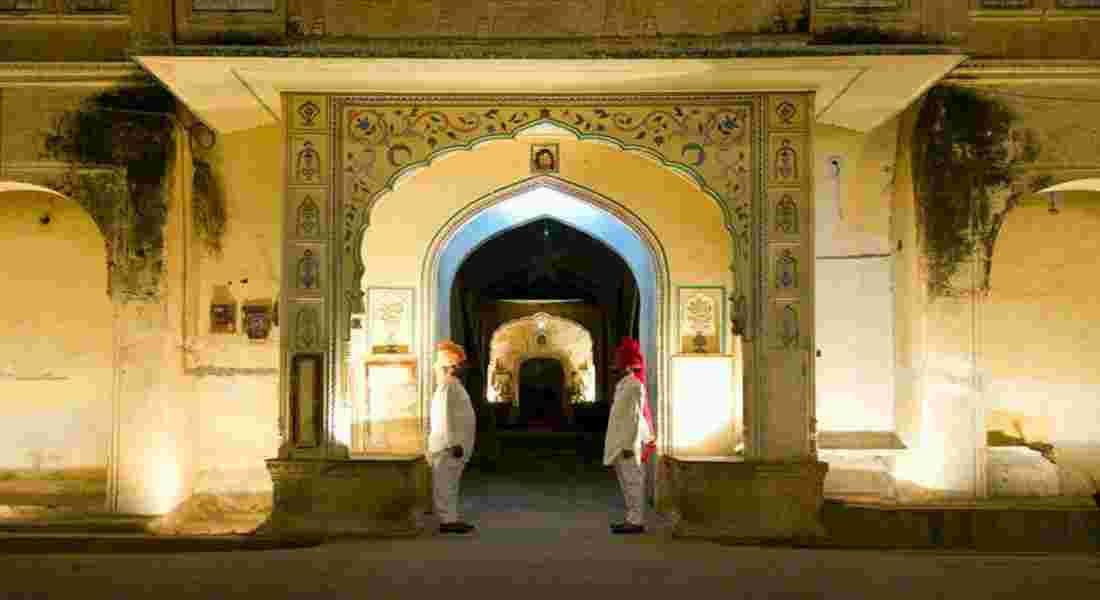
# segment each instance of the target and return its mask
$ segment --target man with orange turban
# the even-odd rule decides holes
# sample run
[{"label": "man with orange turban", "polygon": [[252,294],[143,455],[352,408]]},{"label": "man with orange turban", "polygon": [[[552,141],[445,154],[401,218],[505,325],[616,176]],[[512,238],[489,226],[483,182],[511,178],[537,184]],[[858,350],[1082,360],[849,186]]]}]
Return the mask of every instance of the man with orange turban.
[{"label": "man with orange turban", "polygon": [[476,429],[476,420],[470,398],[457,376],[466,360],[464,349],[450,340],[437,343],[434,368],[437,382],[430,409],[428,456],[433,476],[433,502],[435,511],[440,520],[439,533],[468,533],[473,530],[474,526],[459,519],[458,509],[459,497],[459,485],[462,473],[473,451]]},{"label": "man with orange turban", "polygon": [[645,463],[656,448],[655,436],[645,390],[645,365],[638,341],[625,336],[616,352],[616,367],[625,373],[616,386],[605,441],[604,464],[614,467],[623,493],[626,506],[625,522],[612,525],[612,532],[619,534],[634,534],[644,532]]}]

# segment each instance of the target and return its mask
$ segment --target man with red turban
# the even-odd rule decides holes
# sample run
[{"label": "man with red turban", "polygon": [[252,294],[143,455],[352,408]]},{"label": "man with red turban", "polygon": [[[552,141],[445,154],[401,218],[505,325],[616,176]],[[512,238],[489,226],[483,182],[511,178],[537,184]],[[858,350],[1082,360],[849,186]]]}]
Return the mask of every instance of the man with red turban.
[{"label": "man with red turban", "polygon": [[627,507],[625,522],[612,525],[612,532],[619,534],[634,534],[644,532],[645,463],[656,448],[654,430],[645,390],[645,365],[638,341],[625,336],[616,352],[616,367],[625,374],[616,386],[605,441],[604,464],[615,468]]}]

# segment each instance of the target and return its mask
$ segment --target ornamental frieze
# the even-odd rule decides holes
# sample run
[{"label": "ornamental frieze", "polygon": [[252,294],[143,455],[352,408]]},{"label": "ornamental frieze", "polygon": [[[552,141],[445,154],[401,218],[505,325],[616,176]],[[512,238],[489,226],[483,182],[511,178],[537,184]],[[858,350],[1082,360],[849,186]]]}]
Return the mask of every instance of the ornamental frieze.
[{"label": "ornamental frieze", "polygon": [[[732,97],[724,99],[708,99],[706,104],[690,102],[640,106],[605,103],[562,105],[562,99],[556,99],[557,105],[475,103],[443,107],[411,103],[380,104],[384,99],[348,99],[340,102],[338,126],[342,137],[341,158],[345,205],[345,252],[354,244],[356,216],[392,186],[398,175],[416,166],[427,164],[431,157],[448,151],[473,148],[474,143],[490,139],[507,139],[534,125],[548,123],[570,130],[581,139],[613,140],[625,149],[644,151],[662,159],[667,164],[688,173],[712,190],[734,214],[738,230],[748,233],[752,192],[752,164],[753,99],[746,97]],[[745,259],[749,250],[746,238],[740,249]]]}]

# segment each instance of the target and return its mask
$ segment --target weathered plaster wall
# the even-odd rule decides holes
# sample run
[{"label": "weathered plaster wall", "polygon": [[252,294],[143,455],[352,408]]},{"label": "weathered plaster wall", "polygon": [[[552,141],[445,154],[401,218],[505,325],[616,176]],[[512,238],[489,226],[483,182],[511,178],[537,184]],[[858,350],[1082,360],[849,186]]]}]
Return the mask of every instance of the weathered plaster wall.
[{"label": "weathered plaster wall", "polygon": [[[263,461],[277,453],[279,327],[273,326],[267,340],[250,340],[241,325],[242,308],[246,303],[273,303],[278,299],[282,172],[281,129],[275,126],[221,137],[209,157],[223,185],[227,223],[220,255],[211,254],[192,239],[190,249],[193,265],[187,281],[192,303],[187,317],[192,328],[188,341],[188,373],[194,376],[198,419],[203,424],[196,448],[196,493],[223,493],[269,491],[272,485]],[[237,304],[237,324],[236,333],[211,333],[210,304],[216,299],[220,302],[231,300]]]},{"label": "weathered plaster wall", "polygon": [[[1094,490],[1085,472],[1096,474],[1100,462],[1095,364],[1098,348],[1090,333],[1100,317],[1095,311],[1094,259],[1097,218],[1094,194],[1061,194],[1058,214],[1050,215],[1048,199],[1024,195],[1008,213],[995,243],[989,292],[980,292],[983,273],[978,260],[965,261],[952,282],[958,293],[943,297],[929,298],[917,236],[915,205],[909,175],[907,130],[903,127],[895,208],[895,238],[906,249],[898,253],[898,407],[906,407],[902,438],[916,450],[899,459],[898,477],[933,489],[966,496],[1090,495]],[[1095,148],[1096,132],[1086,116],[1096,92],[1081,87],[1035,86],[1015,89],[994,96],[1010,105],[1020,117],[1013,127],[1034,130],[1042,146],[1038,158],[1019,175],[1021,181],[1045,176],[1060,181],[1100,174]],[[1057,468],[1023,443],[1047,442],[1055,445]],[[987,447],[987,437],[998,445],[1015,444],[1014,448]],[[1005,210],[1004,202],[994,205],[995,214]]]},{"label": "weathered plaster wall", "polygon": [[[1014,422],[1018,423],[1026,440],[1052,442],[1059,450],[1060,462],[1074,468],[1084,468],[1100,479],[1100,373],[1096,367],[1100,356],[1100,340],[1096,326],[1100,321],[1096,267],[1097,240],[1100,236],[1100,199],[1096,193],[1061,193],[1058,214],[1049,214],[1046,199],[1030,197],[1010,214],[997,243],[990,294],[979,309],[981,338],[978,362],[983,377],[985,402],[990,410],[1003,412],[1002,420],[986,424],[1015,437]],[[1062,493],[1091,494],[1075,473],[1074,480]],[[1092,446],[1091,459],[1085,450]]]},{"label": "weathered plaster wall", "polygon": [[893,353],[892,260],[888,239],[898,121],[894,119],[866,135],[835,127],[820,126],[815,129],[816,263],[816,344],[822,354],[816,364],[817,427],[821,431],[896,431],[893,380]]}]

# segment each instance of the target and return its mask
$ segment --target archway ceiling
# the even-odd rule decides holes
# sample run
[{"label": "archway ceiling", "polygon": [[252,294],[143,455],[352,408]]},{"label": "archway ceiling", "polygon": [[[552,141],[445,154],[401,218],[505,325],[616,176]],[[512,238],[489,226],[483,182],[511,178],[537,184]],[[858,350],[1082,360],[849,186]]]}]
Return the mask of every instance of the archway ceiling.
[{"label": "archway ceiling", "polygon": [[278,123],[281,113],[281,92],[477,94],[622,94],[816,90],[816,121],[866,133],[906,108],[915,99],[967,58],[960,54],[935,55],[813,56],[770,58],[623,60],[488,60],[177,57],[142,56],[134,59],[168,88],[202,120],[224,134]]},{"label": "archway ceiling", "polygon": [[[632,277],[625,262],[600,242],[579,231],[550,219],[541,219],[501,234],[470,254],[460,269],[461,283],[468,289],[477,290],[482,297],[488,299],[518,298],[522,299],[579,298],[596,303],[614,298],[625,283],[624,277]],[[547,225],[550,229],[549,240],[543,236]]]}]

